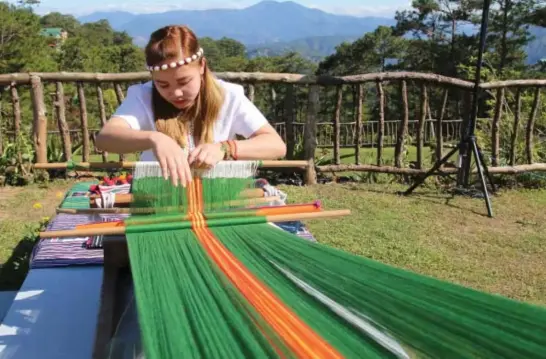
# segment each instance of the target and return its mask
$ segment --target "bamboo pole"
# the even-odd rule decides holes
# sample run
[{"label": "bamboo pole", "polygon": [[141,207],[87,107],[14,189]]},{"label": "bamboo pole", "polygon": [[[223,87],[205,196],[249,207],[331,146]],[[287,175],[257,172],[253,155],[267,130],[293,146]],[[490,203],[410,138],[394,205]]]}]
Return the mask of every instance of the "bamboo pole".
[{"label": "bamboo pole", "polygon": [[[324,211],[304,213],[295,213],[272,215],[267,215],[264,217],[254,217],[256,223],[261,223],[265,220],[267,222],[282,222],[291,221],[310,220],[326,218],[333,218],[350,215],[350,210],[331,210],[329,211]],[[90,236],[107,235],[124,235],[126,232],[126,225],[116,227],[95,228],[83,229],[51,231],[44,231],[39,233],[40,238],[86,237]],[[168,229],[189,229],[192,225],[191,221],[178,221],[169,224]],[[237,225],[235,218],[230,218],[233,220],[228,223],[219,221],[214,219],[207,221],[207,225],[211,227],[225,225]],[[253,222],[253,217],[243,216],[240,224],[247,224]],[[152,231],[158,228],[143,224],[142,229]]]}]

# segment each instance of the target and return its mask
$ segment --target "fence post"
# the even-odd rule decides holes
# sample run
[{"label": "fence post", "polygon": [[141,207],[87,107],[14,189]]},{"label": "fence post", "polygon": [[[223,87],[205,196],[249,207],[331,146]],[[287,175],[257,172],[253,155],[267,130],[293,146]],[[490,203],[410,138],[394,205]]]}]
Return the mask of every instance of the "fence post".
[{"label": "fence post", "polygon": [[43,86],[40,77],[34,75],[30,75],[31,87],[31,93],[33,109],[33,115],[34,119],[33,126],[33,135],[36,158],[36,163],[47,163],[47,120],[43,92]]},{"label": "fence post", "polygon": [[319,89],[318,85],[310,85],[309,90],[308,105],[308,109],[306,123],[304,131],[304,140],[305,158],[308,162],[305,178],[305,183],[308,185],[312,185],[317,183],[317,178],[315,164],[315,153],[317,145],[317,140],[316,136],[317,130],[317,118],[319,110]]},{"label": "fence post", "polygon": [[295,140],[294,129],[294,121],[295,113],[294,104],[295,100],[294,95],[294,84],[288,84],[286,88],[286,95],[284,99],[284,118],[285,122],[287,153],[287,159],[292,160],[294,157]]}]

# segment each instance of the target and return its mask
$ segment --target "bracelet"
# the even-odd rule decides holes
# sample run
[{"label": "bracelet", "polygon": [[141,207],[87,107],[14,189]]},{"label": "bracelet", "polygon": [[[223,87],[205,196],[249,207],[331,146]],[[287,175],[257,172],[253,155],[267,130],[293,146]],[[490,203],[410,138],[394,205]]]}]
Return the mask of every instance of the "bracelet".
[{"label": "bracelet", "polygon": [[237,160],[237,149],[235,141],[231,140],[226,140],[228,141],[222,141],[221,144],[221,149],[224,153],[224,160]]},{"label": "bracelet", "polygon": [[238,158],[237,153],[237,149],[236,142],[233,140],[229,140],[227,141],[230,148],[230,153],[231,157],[233,160],[237,160]]},{"label": "bracelet", "polygon": [[231,153],[230,148],[227,142],[228,141],[223,141],[219,144],[221,144],[221,149],[224,153],[224,155],[223,160],[227,160],[231,157]]}]

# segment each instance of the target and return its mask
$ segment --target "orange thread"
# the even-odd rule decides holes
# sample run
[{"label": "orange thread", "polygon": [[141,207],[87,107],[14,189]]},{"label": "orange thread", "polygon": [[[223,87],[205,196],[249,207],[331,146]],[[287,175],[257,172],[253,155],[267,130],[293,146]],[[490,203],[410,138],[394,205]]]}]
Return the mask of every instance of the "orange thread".
[{"label": "orange thread", "polygon": [[326,342],[286,306],[237,259],[214,235],[207,227],[203,213],[203,206],[201,182],[199,178],[195,178],[188,188],[190,215],[193,230],[206,251],[231,282],[274,330],[291,350],[300,358],[342,358],[342,355]]}]

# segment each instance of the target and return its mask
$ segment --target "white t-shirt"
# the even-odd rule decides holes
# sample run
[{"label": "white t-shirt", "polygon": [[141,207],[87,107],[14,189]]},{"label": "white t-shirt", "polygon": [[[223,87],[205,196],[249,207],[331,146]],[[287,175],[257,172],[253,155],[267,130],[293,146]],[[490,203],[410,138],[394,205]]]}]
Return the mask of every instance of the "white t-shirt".
[{"label": "white t-shirt", "polygon": [[[224,90],[224,102],[213,130],[214,134],[213,142],[218,142],[233,139],[238,135],[248,138],[256,131],[268,122],[261,112],[245,95],[243,86],[236,84],[227,82],[217,79],[217,80]],[[155,131],[155,126],[152,105],[152,81],[141,84],[132,85],[128,89],[126,97],[113,115],[125,119],[132,129],[138,130]],[[145,150],[140,157],[140,161],[157,161],[152,150]]]}]

